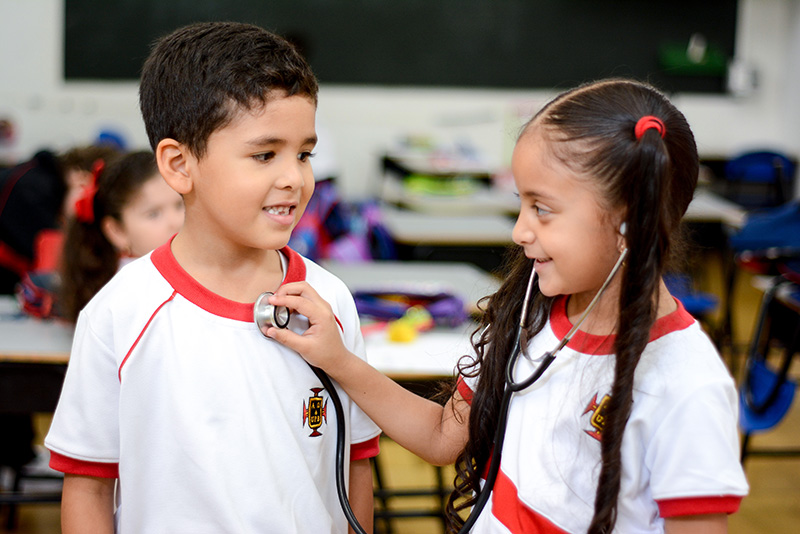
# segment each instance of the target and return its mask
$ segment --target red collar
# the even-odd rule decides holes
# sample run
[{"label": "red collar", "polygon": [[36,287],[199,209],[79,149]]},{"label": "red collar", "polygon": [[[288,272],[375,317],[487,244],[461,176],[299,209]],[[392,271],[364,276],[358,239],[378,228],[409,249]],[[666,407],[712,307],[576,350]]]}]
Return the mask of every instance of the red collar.
[{"label": "red collar", "polygon": [[[177,261],[171,252],[171,241],[154,250],[151,256],[151,260],[156,268],[173,288],[186,299],[208,312],[222,317],[249,322],[253,322],[253,309],[254,303],[242,303],[227,299],[212,292],[201,285],[184,270]],[[301,256],[287,246],[280,250],[286,257],[288,263],[283,283],[301,281],[305,280],[306,274],[305,264]]]},{"label": "red collar", "polygon": [[[579,330],[574,335],[567,346],[584,354],[605,355],[614,354],[615,335],[602,336],[585,333]],[[656,320],[650,332],[650,342],[672,332],[682,330],[694,323],[694,319],[685,309],[681,302],[676,299],[678,309],[671,313]],[[561,296],[554,301],[550,316],[550,324],[556,337],[562,339],[574,325],[569,321],[566,311],[567,296]]]}]

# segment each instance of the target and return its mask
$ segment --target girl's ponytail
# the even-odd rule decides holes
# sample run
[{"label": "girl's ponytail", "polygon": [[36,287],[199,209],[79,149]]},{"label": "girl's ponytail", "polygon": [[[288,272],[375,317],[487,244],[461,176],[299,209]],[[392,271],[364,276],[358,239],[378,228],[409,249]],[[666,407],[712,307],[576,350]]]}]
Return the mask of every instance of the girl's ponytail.
[{"label": "girl's ponytail", "polygon": [[601,449],[601,468],[596,496],[594,516],[588,534],[607,534],[612,531],[616,520],[617,503],[622,473],[621,448],[624,431],[632,409],[634,377],[636,368],[642,353],[648,343],[650,330],[655,320],[661,274],[668,249],[670,234],[660,209],[652,209],[662,204],[662,199],[668,198],[669,184],[669,159],[665,143],[656,128],[649,128],[640,135],[631,151],[631,163],[627,174],[632,178],[625,190],[630,192],[632,202],[628,203],[625,238],[628,252],[621,282],[619,313],[615,345],[616,362],[605,427],[602,432]]}]

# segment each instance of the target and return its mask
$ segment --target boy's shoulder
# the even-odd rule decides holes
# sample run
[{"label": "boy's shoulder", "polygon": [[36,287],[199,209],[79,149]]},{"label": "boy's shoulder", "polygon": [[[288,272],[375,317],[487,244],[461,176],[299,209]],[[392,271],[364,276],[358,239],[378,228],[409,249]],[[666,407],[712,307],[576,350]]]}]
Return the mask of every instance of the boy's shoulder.
[{"label": "boy's shoulder", "polygon": [[90,301],[84,310],[85,314],[99,318],[124,315],[130,316],[135,314],[138,309],[147,310],[161,302],[172,293],[172,288],[155,267],[151,259],[151,253],[125,264],[112,278]]}]

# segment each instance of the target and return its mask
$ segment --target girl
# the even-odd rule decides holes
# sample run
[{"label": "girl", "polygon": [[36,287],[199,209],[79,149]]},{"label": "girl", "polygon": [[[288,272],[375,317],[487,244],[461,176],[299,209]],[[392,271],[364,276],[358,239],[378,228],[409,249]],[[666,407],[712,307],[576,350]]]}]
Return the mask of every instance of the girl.
[{"label": "girl", "polygon": [[[456,489],[447,507],[454,531],[463,521],[458,513],[474,505],[495,445],[503,452],[490,500],[479,516],[472,532],[726,533],[726,515],[735,511],[748,489],[738,458],[737,409],[735,385],[707,336],[663,284],[662,277],[682,217],[691,200],[698,176],[698,157],[693,135],[683,115],[662,95],[647,85],[625,80],[606,80],[583,86],[556,97],[525,126],[512,156],[512,168],[522,207],[512,237],[520,247],[507,279],[489,302],[473,341],[475,357],[460,363],[458,384],[445,407],[417,398],[342,349],[329,308],[308,285],[286,284],[270,301],[308,316],[311,326],[302,337],[273,327],[268,335],[296,350],[312,363],[326,370],[390,437],[431,463],[444,464],[457,460]],[[599,295],[577,332],[535,383],[512,396],[503,443],[492,443],[502,411],[506,369],[532,268],[536,275],[521,344],[524,350],[513,375],[518,382],[530,377]]]},{"label": "girl", "polygon": [[76,203],[75,219],[69,225],[64,245],[61,290],[61,312],[66,319],[74,322],[83,307],[126,261],[144,255],[164,243],[177,232],[183,223],[184,213],[182,197],[169,187],[158,171],[153,153],[147,150],[128,154],[97,174],[94,184],[84,190],[84,194]]}]

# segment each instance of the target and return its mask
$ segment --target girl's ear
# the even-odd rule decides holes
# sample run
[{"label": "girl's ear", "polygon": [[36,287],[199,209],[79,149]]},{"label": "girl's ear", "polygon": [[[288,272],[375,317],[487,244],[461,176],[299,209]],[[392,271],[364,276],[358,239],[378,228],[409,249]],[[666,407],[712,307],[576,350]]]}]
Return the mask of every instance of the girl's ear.
[{"label": "girl's ear", "polygon": [[173,139],[165,138],[160,141],[157,146],[155,152],[156,160],[160,173],[168,184],[172,188],[181,195],[185,195],[192,191],[192,185],[191,174],[189,170],[190,161],[192,157],[186,146]]},{"label": "girl's ear", "polygon": [[122,223],[116,219],[110,216],[105,216],[100,223],[100,228],[104,235],[120,254],[126,254],[130,252],[130,241]]}]

